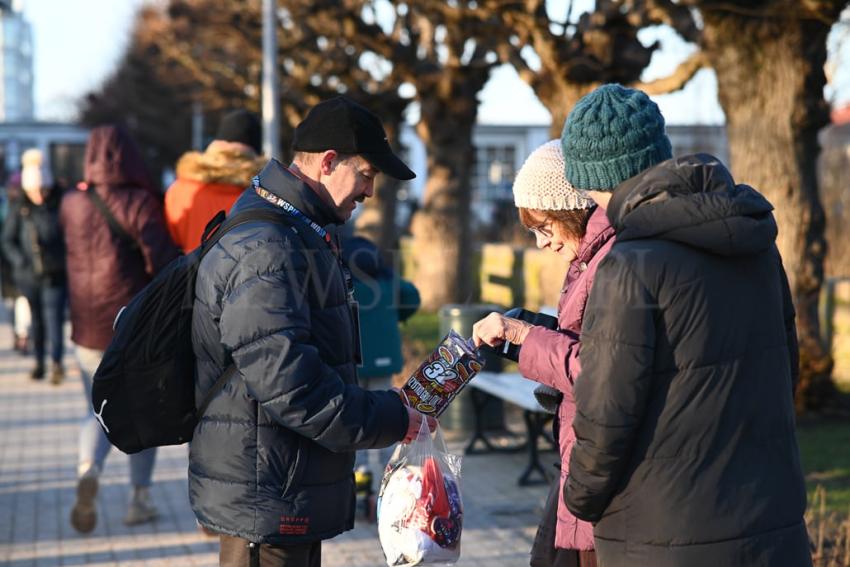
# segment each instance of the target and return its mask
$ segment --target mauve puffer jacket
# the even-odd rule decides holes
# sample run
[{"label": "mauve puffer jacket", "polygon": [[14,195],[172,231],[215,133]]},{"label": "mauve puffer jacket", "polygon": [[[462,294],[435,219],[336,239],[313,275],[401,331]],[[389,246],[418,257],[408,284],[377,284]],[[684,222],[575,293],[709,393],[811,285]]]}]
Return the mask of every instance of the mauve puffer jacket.
[{"label": "mauve puffer jacket", "polygon": [[[575,441],[572,425],[575,412],[573,385],[581,370],[579,355],[580,347],[580,332],[587,300],[600,262],[614,243],[614,231],[609,223],[604,209],[597,207],[588,221],[585,235],[580,243],[576,259],[570,265],[566,275],[558,306],[558,332],[535,326],[529,333],[520,349],[519,370],[523,376],[558,390],[564,395],[558,409],[558,436],[561,465],[560,481],[562,490],[568,474],[570,453]],[[555,543],[557,548],[585,550],[594,549],[592,524],[579,520],[566,508],[563,500],[559,499]]]}]

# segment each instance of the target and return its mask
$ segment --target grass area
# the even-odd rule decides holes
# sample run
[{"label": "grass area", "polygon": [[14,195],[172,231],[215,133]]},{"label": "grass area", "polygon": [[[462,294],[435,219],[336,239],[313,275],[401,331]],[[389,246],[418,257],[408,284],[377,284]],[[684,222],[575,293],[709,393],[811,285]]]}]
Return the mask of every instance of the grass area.
[{"label": "grass area", "polygon": [[407,320],[401,327],[402,336],[404,340],[420,343],[424,345],[430,345],[432,349],[442,337],[439,336],[439,322],[437,313],[419,311]]},{"label": "grass area", "polygon": [[842,514],[847,514],[850,507],[850,420],[802,420],[798,425],[798,438],[809,497],[810,505],[813,501],[814,491],[819,484],[826,490],[826,503],[827,511],[833,511]]}]

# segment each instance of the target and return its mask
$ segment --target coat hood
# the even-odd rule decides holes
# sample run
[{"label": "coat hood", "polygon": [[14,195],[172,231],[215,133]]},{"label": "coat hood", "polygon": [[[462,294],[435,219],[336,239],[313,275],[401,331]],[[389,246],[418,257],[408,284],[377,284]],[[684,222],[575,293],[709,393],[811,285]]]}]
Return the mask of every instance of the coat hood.
[{"label": "coat hood", "polygon": [[673,241],[721,255],[730,256],[745,256],[758,253],[771,247],[777,235],[777,225],[772,214],[773,206],[759,193],[747,185],[735,183],[729,171],[718,159],[706,154],[698,154],[665,161],[621,183],[614,192],[607,213],[619,241],[653,238]]},{"label": "coat hood", "polygon": [[84,169],[85,182],[92,185],[101,186],[136,186],[146,188],[155,193],[140,150],[125,128],[118,125],[106,125],[92,129],[86,149]]},{"label": "coat hood", "polygon": [[241,144],[235,144],[219,141],[213,141],[203,153],[195,151],[184,154],[177,163],[176,174],[178,178],[191,180],[206,183],[218,183],[246,187],[251,184],[252,177],[258,173],[266,163],[265,159],[256,155],[253,151]]}]

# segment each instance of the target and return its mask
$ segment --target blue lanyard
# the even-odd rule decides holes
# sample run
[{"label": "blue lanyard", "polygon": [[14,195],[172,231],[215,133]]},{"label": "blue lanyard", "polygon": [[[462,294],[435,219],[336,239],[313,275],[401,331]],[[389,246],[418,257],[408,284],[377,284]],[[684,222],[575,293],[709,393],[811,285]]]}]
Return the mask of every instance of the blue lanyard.
[{"label": "blue lanyard", "polygon": [[339,251],[328,232],[324,228],[314,221],[293,205],[284,199],[273,194],[260,186],[259,176],[254,176],[252,180],[252,184],[255,191],[260,197],[284,210],[289,215],[301,221],[315,231],[326,243],[331,248],[335,255],[339,256]]}]

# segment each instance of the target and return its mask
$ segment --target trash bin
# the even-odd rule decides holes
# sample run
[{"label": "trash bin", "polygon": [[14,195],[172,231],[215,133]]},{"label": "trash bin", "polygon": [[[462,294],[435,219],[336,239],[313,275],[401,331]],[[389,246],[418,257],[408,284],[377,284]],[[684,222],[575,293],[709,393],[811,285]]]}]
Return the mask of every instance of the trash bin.
[{"label": "trash bin", "polygon": [[[491,312],[504,312],[503,308],[497,305],[487,304],[450,304],[442,307],[438,313],[440,335],[444,336],[452,329],[465,338],[471,337],[473,324]],[[473,432],[475,427],[474,407],[470,395],[471,387],[467,386],[452,402],[440,418],[440,424],[444,429],[455,432]],[[490,399],[484,407],[483,424],[486,429],[504,429],[503,401],[488,395]],[[492,372],[501,372],[504,360],[493,352],[481,351],[485,363],[484,370]]]}]

